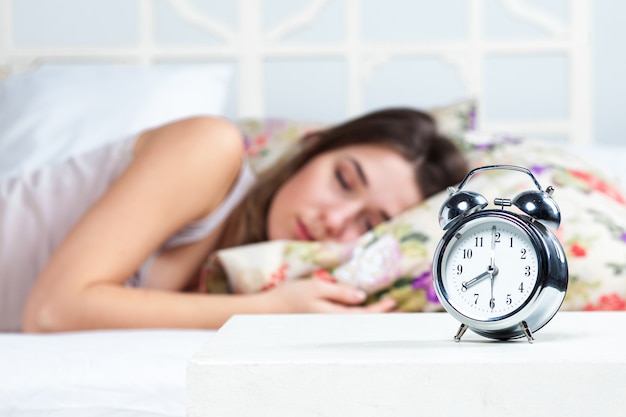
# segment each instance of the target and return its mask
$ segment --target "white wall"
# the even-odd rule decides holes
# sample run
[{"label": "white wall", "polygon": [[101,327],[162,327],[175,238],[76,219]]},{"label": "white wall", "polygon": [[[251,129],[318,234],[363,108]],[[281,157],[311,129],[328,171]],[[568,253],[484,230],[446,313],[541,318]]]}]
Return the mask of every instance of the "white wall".
[{"label": "white wall", "polygon": [[98,60],[147,64],[177,62],[228,62],[238,76],[229,105],[230,116],[269,116],[334,121],[375,108],[394,105],[437,106],[472,96],[480,98],[480,127],[531,135],[551,140],[610,144],[625,143],[626,117],[622,117],[621,100],[626,94],[626,56],[621,52],[626,35],[626,2],[615,0],[157,0],[0,0],[0,66],[19,67],[36,62],[62,60]]}]

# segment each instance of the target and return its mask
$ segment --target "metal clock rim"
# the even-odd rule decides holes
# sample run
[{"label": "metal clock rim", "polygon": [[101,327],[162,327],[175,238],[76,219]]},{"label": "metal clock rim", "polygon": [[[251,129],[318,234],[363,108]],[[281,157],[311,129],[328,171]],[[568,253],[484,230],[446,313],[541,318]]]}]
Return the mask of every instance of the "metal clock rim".
[{"label": "metal clock rim", "polygon": [[[475,213],[467,217],[464,222],[458,224],[451,228],[442,241],[447,240],[446,244],[442,245],[441,252],[439,249],[435,252],[437,269],[436,278],[441,285],[437,285],[434,289],[442,291],[442,295],[448,295],[443,283],[441,270],[442,260],[445,254],[449,244],[453,242],[452,237],[462,229],[470,226],[476,220],[483,218],[487,220],[495,218],[510,220],[525,231],[529,236],[534,247],[541,246],[542,243],[534,230],[530,228],[521,220],[511,213],[498,210],[487,210]],[[511,316],[519,314],[526,307],[537,298],[539,290],[546,280],[544,271],[537,270],[538,279],[534,286],[531,293],[520,307],[504,315],[493,317],[487,320],[480,320],[472,319],[462,312],[449,302],[447,296],[442,297],[451,308],[464,318],[469,321],[473,322],[473,326],[466,322],[471,327],[476,327],[480,328],[483,323],[497,322],[501,323]],[[545,255],[540,251],[536,251],[538,258],[538,268],[545,268]],[[444,239],[449,235],[450,239]]]},{"label": "metal clock rim", "polygon": [[[455,225],[444,234],[435,252],[433,270],[435,290],[443,306],[451,315],[477,333],[489,337],[499,339],[510,339],[524,336],[522,329],[518,330],[520,321],[524,318],[533,316],[539,307],[537,300],[541,295],[542,291],[549,285],[551,262],[548,254],[551,249],[546,239],[552,240],[550,243],[560,249],[560,244],[551,239],[548,231],[540,224],[535,223],[532,228],[528,223],[532,223],[532,219],[511,212],[498,210],[485,210],[468,215],[463,222]],[[448,294],[443,283],[443,275],[441,269],[442,261],[448,247],[452,243],[454,235],[460,230],[469,226],[480,218],[491,219],[496,218],[510,222],[523,230],[530,239],[538,258],[538,279],[534,286],[531,294],[520,307],[504,315],[493,317],[487,320],[479,320],[469,317],[448,301]],[[533,324],[533,331],[537,330],[547,323],[558,310],[562,301],[562,297],[559,305],[550,317],[542,322]]]}]

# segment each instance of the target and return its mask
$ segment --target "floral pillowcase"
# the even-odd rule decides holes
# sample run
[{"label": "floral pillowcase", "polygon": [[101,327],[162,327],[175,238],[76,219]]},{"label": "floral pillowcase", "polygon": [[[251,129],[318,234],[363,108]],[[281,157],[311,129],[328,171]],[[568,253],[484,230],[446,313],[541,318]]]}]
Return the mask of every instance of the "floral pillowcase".
[{"label": "floral pillowcase", "polygon": [[[626,199],[623,185],[597,167],[574,155],[561,146],[549,145],[527,139],[479,134],[468,134],[464,142],[466,153],[474,167],[495,164],[510,164],[524,166],[530,169],[544,189],[550,184],[556,189],[553,197],[560,207],[562,218],[560,227],[555,233],[566,253],[569,271],[569,284],[562,310],[626,310]],[[532,188],[529,178],[522,174],[510,173],[500,174],[494,171],[485,173],[468,184],[487,197],[512,197],[522,190]]]},{"label": "floral pillowcase", "polygon": [[[557,235],[567,254],[569,270],[569,285],[562,310],[626,310],[626,200],[619,184],[586,162],[571,155],[562,148],[520,138],[471,132],[475,107],[470,102],[432,112],[443,132],[455,140],[470,162],[471,167],[498,164],[520,165],[531,169],[544,190],[550,184],[556,188],[554,198],[561,209],[562,221]],[[439,208],[449,194],[444,191],[380,225],[352,244],[340,244],[325,242],[273,241],[221,250],[205,267],[204,276],[209,288],[216,291],[217,276],[225,274],[229,286],[221,289],[239,293],[246,293],[266,290],[286,280],[308,277],[346,282],[363,289],[369,294],[366,304],[388,295],[396,300],[400,311],[437,311],[442,309],[433,290],[431,271],[434,251],[443,233],[438,224]],[[303,134],[322,125],[270,121],[245,121],[241,124],[252,166],[258,173],[279,160]],[[535,187],[530,178],[518,172],[497,170],[485,172],[473,177],[466,187],[482,194],[491,202],[496,197],[512,198],[521,191]]]}]

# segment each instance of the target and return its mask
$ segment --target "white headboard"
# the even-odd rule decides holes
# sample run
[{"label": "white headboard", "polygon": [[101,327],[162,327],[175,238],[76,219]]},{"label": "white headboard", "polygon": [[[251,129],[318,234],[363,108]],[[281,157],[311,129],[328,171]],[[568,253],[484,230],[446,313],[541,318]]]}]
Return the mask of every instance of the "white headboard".
[{"label": "white headboard", "polygon": [[[46,0],[0,0],[0,66],[12,72],[40,62],[100,60],[147,65],[173,61],[218,61],[232,63],[237,78],[232,110],[234,117],[286,116],[290,117],[337,120],[388,104],[424,106],[445,104],[444,99],[458,100],[472,96],[479,101],[478,125],[481,129],[505,131],[583,144],[592,142],[591,49],[590,38],[591,0],[569,0],[544,2],[517,0],[275,0],[239,0],[235,2],[188,0],[69,0],[50,2]],[[85,27],[86,37],[79,42],[76,28],[56,26],[54,13],[65,16],[75,11],[61,8],[75,5],[77,19],[87,19],[84,3],[126,18],[108,26],[108,33],[90,33],[95,28]],[[449,92],[429,103],[428,84]],[[52,11],[48,19],[38,16],[34,23],[25,16],[35,16],[43,6]],[[289,83],[291,69],[310,81]],[[120,38],[130,26],[128,39],[106,41],[116,30]],[[516,63],[530,66],[509,73],[512,79],[502,78]],[[56,34],[53,41],[46,40],[46,30]],[[499,36],[510,27],[518,28],[509,35]],[[535,97],[522,97],[526,91],[533,92]],[[552,100],[543,112],[540,104]],[[430,33],[418,32],[429,26]],[[67,29],[66,39],[59,33]]]}]

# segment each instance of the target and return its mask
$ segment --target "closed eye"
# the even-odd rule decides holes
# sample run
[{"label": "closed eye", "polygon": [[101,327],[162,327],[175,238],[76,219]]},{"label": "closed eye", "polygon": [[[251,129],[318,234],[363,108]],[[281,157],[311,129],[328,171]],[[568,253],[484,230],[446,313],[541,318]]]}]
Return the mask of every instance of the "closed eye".
[{"label": "closed eye", "polygon": [[[369,186],[368,180],[364,170],[361,165],[356,159],[349,157],[349,160],[354,168],[354,169],[361,184],[366,188]],[[388,213],[383,210],[380,210],[379,214],[381,218],[381,221],[387,221],[392,217]],[[380,222],[370,222],[371,226],[368,230],[377,225]]]},{"label": "closed eye", "polygon": [[348,183],[343,173],[342,173],[340,168],[335,169],[335,176],[340,185],[344,190],[349,191],[351,190],[351,186]]}]

